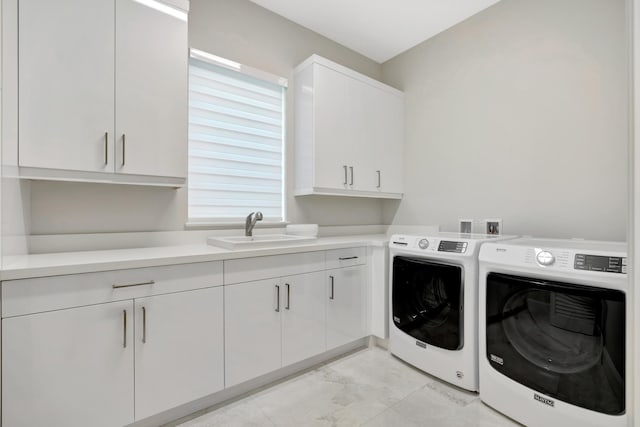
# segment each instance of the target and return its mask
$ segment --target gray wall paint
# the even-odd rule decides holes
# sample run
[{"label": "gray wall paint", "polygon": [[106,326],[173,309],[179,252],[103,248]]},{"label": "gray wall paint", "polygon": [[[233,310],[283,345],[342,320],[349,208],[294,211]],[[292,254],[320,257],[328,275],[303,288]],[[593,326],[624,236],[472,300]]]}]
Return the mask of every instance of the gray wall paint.
[{"label": "gray wall paint", "polygon": [[624,0],[505,0],[382,65],[383,80],[406,92],[405,198],[399,203],[385,205],[384,220],[396,224],[441,224],[446,230],[456,230],[458,218],[503,218],[505,233],[545,236],[624,240],[626,235],[627,195],[628,90]]},{"label": "gray wall paint", "polygon": [[[292,69],[312,54],[316,53],[377,79],[380,79],[381,65],[317,34],[245,0],[191,0],[189,32],[191,46],[254,67],[289,78],[292,89]],[[182,230],[187,219],[187,189],[175,190],[134,186],[34,181],[31,185],[31,234],[79,233]],[[365,225],[382,223],[383,201],[371,199],[324,197],[311,197],[295,198],[289,195],[287,213],[289,221],[316,223],[324,225]],[[286,162],[287,170],[293,172],[293,90],[287,92]],[[288,195],[293,193],[293,175],[287,177]]]}]

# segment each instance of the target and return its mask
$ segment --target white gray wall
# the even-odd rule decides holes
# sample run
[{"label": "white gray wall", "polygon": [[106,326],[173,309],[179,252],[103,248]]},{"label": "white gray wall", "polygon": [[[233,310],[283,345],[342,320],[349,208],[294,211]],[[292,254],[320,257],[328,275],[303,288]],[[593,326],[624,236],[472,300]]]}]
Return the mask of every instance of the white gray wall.
[{"label": "white gray wall", "polygon": [[628,87],[624,0],[503,0],[498,4],[383,64],[383,81],[404,90],[406,95],[405,197],[399,205],[390,203],[385,207],[384,221],[395,224],[441,224],[443,229],[456,230],[458,218],[503,218],[505,233],[623,240],[626,236],[627,197]]},{"label": "white gray wall", "polygon": [[[375,78],[379,79],[382,66],[309,30],[297,25],[246,0],[191,0],[189,30],[190,46],[257,68],[292,79],[292,69],[309,56],[316,53]],[[31,185],[31,234],[39,234],[182,230],[187,219],[187,189],[178,190],[117,185],[33,181]],[[299,198],[289,196],[287,214],[289,221],[317,223],[324,225],[365,225],[382,223],[383,204],[380,200],[310,196]],[[293,90],[287,92],[286,165],[288,171],[293,171]],[[293,175],[287,177],[288,195],[293,193]]]},{"label": "white gray wall", "polygon": [[[626,157],[628,117],[624,0],[506,0],[425,42],[381,66],[337,44],[245,0],[191,0],[190,45],[290,79],[293,67],[314,52],[406,91],[405,197],[401,202],[329,197],[288,197],[288,219],[294,222],[311,222],[329,225],[366,224],[442,224],[444,229],[456,230],[458,218],[504,218],[504,232],[545,236],[625,239],[627,178]],[[30,231],[34,234],[133,231],[181,230],[186,220],[186,191],[101,184],[37,182],[31,183]],[[293,172],[293,91],[287,94],[287,168]],[[288,175],[287,190],[292,193],[293,177]]]}]

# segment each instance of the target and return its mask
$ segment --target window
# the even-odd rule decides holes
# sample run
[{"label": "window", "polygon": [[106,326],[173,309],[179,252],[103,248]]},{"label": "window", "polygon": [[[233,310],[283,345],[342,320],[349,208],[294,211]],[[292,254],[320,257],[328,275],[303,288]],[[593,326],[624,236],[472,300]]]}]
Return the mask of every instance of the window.
[{"label": "window", "polygon": [[251,212],[261,210],[265,221],[284,221],[283,163],[284,125],[284,94],[287,79],[282,79],[200,51],[192,50],[189,68],[189,151],[188,214],[190,223],[235,222],[242,220]]}]

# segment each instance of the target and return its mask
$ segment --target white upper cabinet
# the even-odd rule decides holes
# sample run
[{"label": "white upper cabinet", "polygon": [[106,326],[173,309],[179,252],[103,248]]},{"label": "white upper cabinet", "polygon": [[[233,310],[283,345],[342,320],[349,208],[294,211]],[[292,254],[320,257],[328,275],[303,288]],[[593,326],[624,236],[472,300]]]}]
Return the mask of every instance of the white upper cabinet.
[{"label": "white upper cabinet", "polygon": [[401,198],[402,192],[404,121],[404,95],[400,91],[318,56],[314,55],[296,68],[295,81],[296,195],[320,194],[388,198]]},{"label": "white upper cabinet", "polygon": [[19,0],[19,166],[85,171],[106,172],[113,171],[114,109],[114,6],[112,0],[67,0],[61,1],[39,0]]},{"label": "white upper cabinet", "polygon": [[133,0],[116,0],[116,133],[116,171],[129,174],[177,177],[185,177],[187,173],[187,145],[188,59],[187,22],[162,12],[152,9]]},{"label": "white upper cabinet", "polygon": [[[349,189],[353,185],[352,174],[354,168],[360,154],[356,143],[361,137],[358,127],[354,125],[355,118],[353,116],[360,109],[358,95],[359,86],[356,81],[346,76],[320,65],[313,68],[312,81],[314,98],[312,127],[317,145],[315,149],[315,163],[314,186],[326,188]],[[351,121],[343,119],[351,116]],[[321,87],[323,90],[314,90]]]},{"label": "white upper cabinet", "polygon": [[25,178],[113,182],[175,186],[184,185],[187,173],[188,50],[186,12],[177,6],[188,8],[188,2],[173,0],[170,5],[155,2],[161,7],[154,8],[132,0],[19,0],[19,40],[18,44],[19,82],[18,99],[19,157],[20,175]]},{"label": "white upper cabinet", "polygon": [[376,192],[399,194],[403,193],[403,153],[404,127],[404,98],[382,90],[368,91],[365,107],[368,111],[367,115],[376,118],[369,121],[367,142],[372,154],[371,158],[373,174],[370,182]]}]

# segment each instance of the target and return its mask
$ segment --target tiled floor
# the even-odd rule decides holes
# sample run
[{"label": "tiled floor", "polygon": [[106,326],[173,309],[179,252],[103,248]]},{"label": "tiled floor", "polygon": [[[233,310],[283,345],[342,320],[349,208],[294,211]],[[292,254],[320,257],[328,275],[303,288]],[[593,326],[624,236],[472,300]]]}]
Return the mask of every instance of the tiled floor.
[{"label": "tiled floor", "polygon": [[340,359],[183,423],[180,427],[247,426],[360,426],[371,427],[386,426],[399,427],[428,426],[432,427],[449,426],[463,427],[472,426],[492,427],[503,426],[517,426],[517,424],[481,403],[477,394],[465,392],[450,386],[411,367],[379,348],[369,348]]}]

